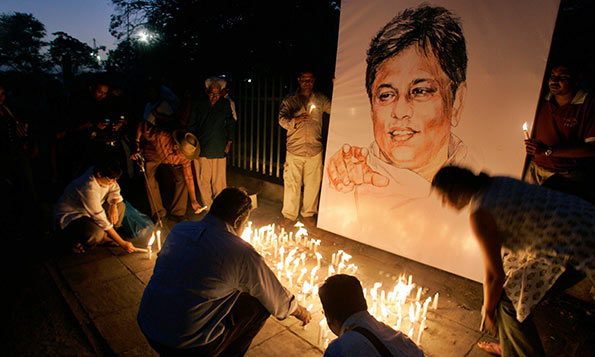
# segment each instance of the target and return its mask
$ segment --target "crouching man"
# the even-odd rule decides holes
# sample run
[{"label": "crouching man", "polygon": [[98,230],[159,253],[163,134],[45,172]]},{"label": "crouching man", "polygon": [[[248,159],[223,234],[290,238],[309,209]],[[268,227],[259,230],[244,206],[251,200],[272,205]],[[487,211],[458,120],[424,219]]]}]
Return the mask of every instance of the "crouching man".
[{"label": "crouching man", "polygon": [[210,211],[203,220],[196,222],[187,221],[177,224],[168,235],[155,266],[153,274],[143,294],[138,315],[138,324],[152,347],[161,355],[228,356],[241,356],[245,354],[254,338],[271,314],[278,319],[284,319],[291,314],[306,324],[311,320],[311,315],[279,281],[266,264],[262,256],[248,243],[239,237],[251,211],[251,200],[245,191],[235,188],[225,188],[214,200]]},{"label": "crouching man", "polygon": [[132,243],[123,240],[114,228],[121,226],[124,215],[125,206],[117,180],[123,174],[118,161],[106,158],[89,168],[83,175],[69,183],[57,204],[54,216],[59,236],[72,246],[73,253],[84,253],[86,248],[105,243],[117,244],[127,252],[132,253],[135,249]]},{"label": "crouching man", "polygon": [[425,354],[405,335],[378,321],[367,312],[367,305],[359,279],[352,276],[341,274],[329,277],[319,290],[319,295],[329,327],[339,338],[331,342],[323,356],[367,357],[380,356],[400,356],[407,357],[412,356],[421,357]]}]

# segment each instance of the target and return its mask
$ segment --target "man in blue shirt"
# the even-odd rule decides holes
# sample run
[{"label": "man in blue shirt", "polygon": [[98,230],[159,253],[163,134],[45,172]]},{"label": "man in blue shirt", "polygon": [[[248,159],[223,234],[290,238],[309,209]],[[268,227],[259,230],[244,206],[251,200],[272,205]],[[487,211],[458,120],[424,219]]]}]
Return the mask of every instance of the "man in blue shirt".
[{"label": "man in blue shirt", "polygon": [[151,279],[144,292],[138,315],[139,326],[152,347],[161,355],[182,354],[206,356],[230,355],[243,355],[248,349],[252,340],[272,313],[278,320],[293,315],[305,324],[310,321],[311,315],[279,281],[253,247],[238,236],[248,218],[251,208],[251,200],[245,192],[236,188],[226,188],[215,198],[209,214],[200,222],[182,222],[175,226],[167,237],[154,269]]}]

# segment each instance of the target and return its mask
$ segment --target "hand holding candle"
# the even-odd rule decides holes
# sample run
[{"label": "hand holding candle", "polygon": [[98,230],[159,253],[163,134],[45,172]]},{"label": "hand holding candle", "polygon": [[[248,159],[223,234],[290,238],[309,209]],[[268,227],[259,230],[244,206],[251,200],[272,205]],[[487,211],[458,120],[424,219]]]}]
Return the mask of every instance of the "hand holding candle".
[{"label": "hand holding candle", "polygon": [[530,138],[528,129],[528,125],[525,121],[522,127],[525,138],[527,141]]}]

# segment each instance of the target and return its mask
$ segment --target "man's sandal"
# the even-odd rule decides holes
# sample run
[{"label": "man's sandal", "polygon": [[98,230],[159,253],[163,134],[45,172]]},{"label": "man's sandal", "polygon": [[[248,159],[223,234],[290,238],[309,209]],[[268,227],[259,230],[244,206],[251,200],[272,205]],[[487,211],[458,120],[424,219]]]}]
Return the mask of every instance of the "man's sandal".
[{"label": "man's sandal", "polygon": [[477,342],[477,346],[481,349],[490,354],[494,355],[501,356],[502,353],[500,345],[498,343],[481,341],[483,342]]}]

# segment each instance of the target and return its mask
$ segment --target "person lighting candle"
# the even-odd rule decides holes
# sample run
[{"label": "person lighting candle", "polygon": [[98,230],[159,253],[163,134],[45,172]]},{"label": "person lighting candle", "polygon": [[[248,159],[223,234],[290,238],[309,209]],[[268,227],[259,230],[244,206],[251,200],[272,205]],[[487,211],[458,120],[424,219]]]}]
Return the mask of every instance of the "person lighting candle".
[{"label": "person lighting candle", "polygon": [[484,173],[477,175],[466,169],[454,165],[440,169],[431,183],[444,203],[459,211],[469,206],[471,226],[483,257],[485,270],[483,311],[487,329],[493,332],[498,331],[502,355],[545,356],[544,350],[531,316],[532,309],[548,294],[560,292],[581,280],[586,276],[595,286],[595,206],[575,196],[534,185],[509,177],[491,177]]},{"label": "person lighting candle", "polygon": [[423,352],[412,340],[402,333],[379,321],[369,314],[360,281],[355,277],[343,274],[330,276],[319,290],[319,295],[329,328],[339,337],[330,343],[324,354],[325,357],[344,356],[424,356]]},{"label": "person lighting candle", "polygon": [[214,199],[209,213],[200,221],[188,221],[177,224],[167,236],[152,276],[143,294],[137,318],[139,326],[152,348],[161,355],[196,355],[207,356],[230,355],[244,355],[252,340],[261,329],[270,314],[281,321],[291,315],[306,324],[311,320],[311,313],[298,302],[295,296],[280,283],[263,258],[251,245],[239,237],[251,211],[252,201],[246,192],[237,188],[226,188]]}]

